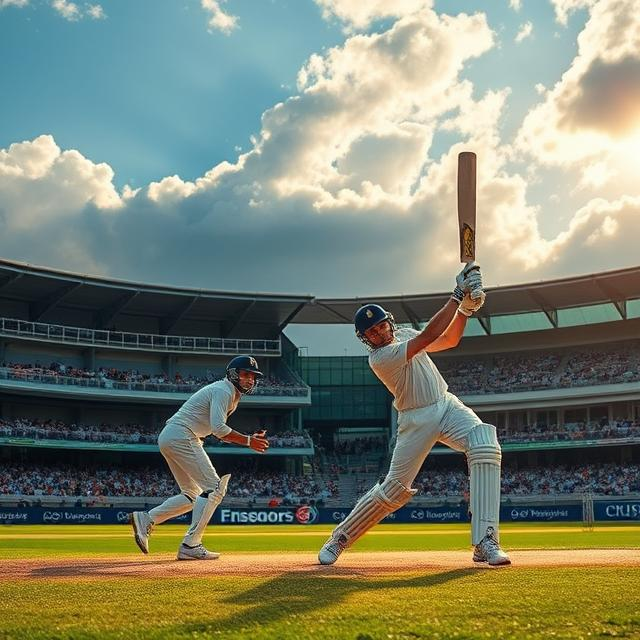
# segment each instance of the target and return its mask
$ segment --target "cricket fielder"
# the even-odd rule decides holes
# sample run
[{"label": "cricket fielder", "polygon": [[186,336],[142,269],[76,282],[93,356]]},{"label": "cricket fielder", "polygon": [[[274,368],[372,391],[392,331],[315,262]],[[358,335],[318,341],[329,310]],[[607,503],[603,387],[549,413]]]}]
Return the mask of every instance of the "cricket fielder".
[{"label": "cricket fielder", "polygon": [[225,496],[230,474],[219,477],[203,447],[202,439],[211,434],[224,441],[249,447],[262,454],[269,446],[264,431],[249,435],[242,434],[230,428],[226,423],[228,418],[236,409],[242,394],[251,393],[263,375],[253,357],[243,355],[233,358],[227,365],[225,378],[204,387],[193,394],[167,422],[158,439],[159,447],[181,491],[148,512],[133,512],[130,516],[136,543],[144,554],[149,552],[148,540],[154,526],[174,517],[192,511],[192,522],[179,548],[177,555],[177,560],[209,560],[219,558],[219,553],[208,551],[202,544],[203,533],[215,510]]},{"label": "cricket fielder", "polygon": [[499,545],[499,523],[501,450],[494,426],[482,422],[477,415],[448,390],[447,384],[427,354],[456,347],[461,338],[468,318],[484,304],[485,297],[479,267],[471,261],[456,278],[456,286],[450,300],[430,321],[421,333],[412,329],[397,329],[392,315],[376,304],[366,304],[355,313],[356,336],[370,349],[369,366],[394,396],[394,405],[398,412],[397,439],[387,477],[362,496],[346,519],[336,527],[319,552],[319,562],[326,565],[334,563],[341,553],[386,516],[408,502],[417,491],[410,487],[435,442],[440,442],[466,454],[470,473],[470,501],[473,560],[491,565],[508,565],[511,561]]}]

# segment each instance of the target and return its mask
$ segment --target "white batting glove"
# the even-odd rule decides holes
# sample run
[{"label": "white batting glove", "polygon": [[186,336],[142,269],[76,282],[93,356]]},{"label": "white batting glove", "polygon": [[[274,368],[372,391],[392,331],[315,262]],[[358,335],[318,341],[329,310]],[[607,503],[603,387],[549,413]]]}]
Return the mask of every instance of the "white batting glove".
[{"label": "white batting glove", "polygon": [[477,280],[480,275],[479,266],[474,261],[466,264],[459,274],[456,277],[456,285],[451,297],[459,303],[462,302],[465,292],[474,289],[482,288],[482,282]]},{"label": "white batting glove", "polygon": [[485,292],[481,289],[477,289],[471,293],[465,293],[464,297],[457,310],[464,315],[470,317],[473,313],[478,311],[484,304],[486,297]]}]

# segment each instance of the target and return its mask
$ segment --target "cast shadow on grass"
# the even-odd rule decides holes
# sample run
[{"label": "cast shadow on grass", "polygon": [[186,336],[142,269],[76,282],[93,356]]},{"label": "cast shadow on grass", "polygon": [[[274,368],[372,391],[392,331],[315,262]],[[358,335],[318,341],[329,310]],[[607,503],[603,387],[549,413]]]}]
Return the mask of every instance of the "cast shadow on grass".
[{"label": "cast shadow on grass", "polygon": [[[176,635],[185,636],[208,632],[230,632],[257,626],[264,627],[288,618],[304,618],[311,615],[321,616],[323,608],[339,604],[356,592],[369,593],[384,590],[436,587],[445,583],[478,574],[477,568],[469,568],[450,570],[418,576],[388,579],[388,575],[360,575],[352,569],[332,568],[331,572],[288,572],[241,593],[230,596],[219,603],[223,606],[227,604],[234,605],[234,613],[223,619],[213,622],[201,622],[175,627]],[[245,607],[240,613],[235,608],[239,605]],[[365,616],[371,612],[362,612]]]}]

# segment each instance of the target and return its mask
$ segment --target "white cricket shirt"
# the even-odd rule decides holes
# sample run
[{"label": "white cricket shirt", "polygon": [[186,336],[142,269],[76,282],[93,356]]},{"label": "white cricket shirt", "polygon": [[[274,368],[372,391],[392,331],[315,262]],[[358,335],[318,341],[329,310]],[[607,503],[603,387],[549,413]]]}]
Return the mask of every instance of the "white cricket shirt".
[{"label": "white cricket shirt", "polygon": [[203,438],[211,434],[221,438],[229,434],[232,430],[226,423],[228,418],[236,409],[240,399],[240,395],[230,381],[226,378],[205,386],[193,394],[167,422],[180,425],[192,431],[196,436]]},{"label": "white cricket shirt", "polygon": [[407,361],[407,342],[420,333],[416,329],[402,328],[396,331],[394,342],[386,346],[373,350],[369,356],[369,365],[376,375],[390,391],[394,397],[394,406],[399,412],[435,404],[446,392],[449,387],[433,362],[424,350],[415,355],[411,360]]}]

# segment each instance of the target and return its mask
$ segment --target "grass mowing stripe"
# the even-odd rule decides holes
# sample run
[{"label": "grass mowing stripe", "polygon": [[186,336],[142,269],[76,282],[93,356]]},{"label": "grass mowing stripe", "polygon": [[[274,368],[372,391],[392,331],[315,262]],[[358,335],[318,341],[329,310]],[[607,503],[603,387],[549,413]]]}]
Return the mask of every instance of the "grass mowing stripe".
[{"label": "grass mowing stripe", "polygon": [[[41,558],[80,555],[134,555],[138,553],[129,528],[117,525],[45,525],[38,527],[18,525],[10,525],[11,533],[0,539],[0,558]],[[636,526],[596,527],[594,531],[582,531],[581,523],[569,528],[564,522],[561,526],[508,525],[502,528],[502,542],[506,549],[633,548],[640,546],[640,528]],[[324,538],[331,531],[331,526],[320,526],[311,530],[298,526],[274,526],[268,529],[263,525],[238,527],[214,526],[208,528],[204,541],[211,548],[224,553],[248,553],[317,552]],[[355,548],[362,551],[469,550],[469,527],[465,525],[429,525],[382,525],[359,540]],[[162,535],[152,535],[150,543],[151,553],[174,553],[185,531],[185,526],[168,525],[161,530]]]},{"label": "grass mowing stripe", "polygon": [[[259,530],[245,531],[228,531],[226,526],[212,526],[207,529],[209,535],[215,534],[230,537],[243,537],[280,536],[284,537],[291,536],[327,536],[331,529],[321,529],[299,527],[294,531],[263,531]],[[81,539],[93,537],[90,531],[82,533],[58,533],[53,531],[38,533],[28,533],[0,534],[0,540],[7,539]],[[394,530],[392,535],[413,535],[432,536],[468,534],[468,527],[463,532],[458,529],[449,529],[441,530],[433,529],[434,525],[427,525],[421,529],[417,524],[412,530]],[[522,527],[517,529],[518,534],[550,533],[550,528]],[[125,532],[116,533],[100,532],[100,538],[130,538],[132,534],[130,528]],[[153,538],[168,537],[174,538],[177,534],[173,531],[156,529],[153,534]],[[553,533],[575,533],[579,531],[579,527],[558,527],[553,529]],[[389,536],[389,531],[379,528],[368,532],[366,536]],[[629,526],[619,526],[608,528],[600,530],[610,532],[617,531],[629,531]],[[99,525],[77,525],[84,528],[101,526]],[[509,528],[503,527],[502,533],[509,532]],[[182,532],[184,527],[179,527]]]}]

